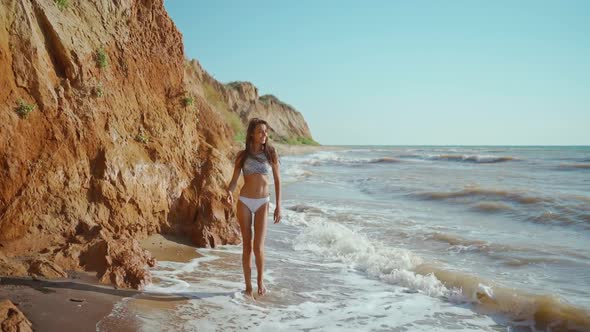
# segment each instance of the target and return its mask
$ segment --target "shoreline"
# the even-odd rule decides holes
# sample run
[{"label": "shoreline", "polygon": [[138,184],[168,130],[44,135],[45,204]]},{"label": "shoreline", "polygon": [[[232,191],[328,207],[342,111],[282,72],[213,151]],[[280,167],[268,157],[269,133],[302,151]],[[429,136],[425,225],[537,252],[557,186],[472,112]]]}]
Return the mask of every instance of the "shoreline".
[{"label": "shoreline", "polygon": [[[192,295],[174,294],[163,294],[152,292],[143,291],[130,298],[124,303],[119,303],[119,309],[122,310],[123,317],[118,317],[112,314],[106,317],[100,323],[101,331],[103,327],[108,332],[114,327],[118,329],[117,322],[121,320],[125,320],[133,323],[137,331],[142,327],[141,323],[136,317],[138,312],[150,316],[174,314],[178,306],[188,303]],[[157,262],[162,261],[167,261],[183,263],[188,263],[193,260],[203,256],[197,252],[197,247],[193,246],[189,239],[179,236],[164,234],[154,234],[138,242],[143,249],[147,250],[156,258]],[[153,277],[153,281],[157,281],[157,277]]]},{"label": "shoreline", "polygon": [[[0,277],[0,299],[9,299],[23,313],[32,324],[33,331],[94,331],[98,329],[108,331],[137,331],[141,326],[139,321],[134,318],[133,311],[172,310],[178,305],[186,302],[186,297],[176,295],[171,296],[130,289],[118,289],[110,285],[100,284],[97,277],[92,273],[75,271],[69,273],[69,278],[52,280],[27,277]],[[166,235],[156,234],[140,241],[141,247],[151,252],[158,261],[167,261],[188,262],[200,256],[194,247],[184,238]],[[121,307],[125,310],[117,310]]]},{"label": "shoreline", "polygon": [[[126,297],[133,296],[139,292],[135,290],[119,289],[98,283],[98,279],[91,273],[79,272],[72,272],[69,278],[53,280],[25,277],[0,277],[0,298],[12,301],[19,310],[31,321],[33,330],[38,331],[95,331],[98,323],[111,313],[116,303]],[[134,321],[127,320],[118,322],[118,331],[136,331]]]}]

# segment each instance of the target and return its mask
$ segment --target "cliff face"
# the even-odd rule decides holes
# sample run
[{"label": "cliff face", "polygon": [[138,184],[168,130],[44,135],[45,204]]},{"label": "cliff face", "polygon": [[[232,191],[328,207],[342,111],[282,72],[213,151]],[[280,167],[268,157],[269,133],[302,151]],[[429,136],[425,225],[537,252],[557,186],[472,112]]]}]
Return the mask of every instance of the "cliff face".
[{"label": "cliff face", "polygon": [[[232,162],[227,159],[234,133],[228,122],[198,91],[205,90],[187,77],[181,36],[165,11],[161,0],[71,1],[69,6],[60,9],[54,0],[0,0],[0,178],[0,275],[37,275],[47,277],[65,276],[67,270],[94,270],[104,283],[140,288],[149,278],[144,265],[155,263],[150,255],[138,246],[136,239],[155,232],[188,234],[198,246],[206,246],[239,242],[239,232],[232,207],[222,202],[223,186],[231,172]],[[190,102],[184,98],[191,90],[196,92]]]},{"label": "cliff face", "polygon": [[225,115],[239,139],[250,118],[256,117],[264,119],[269,123],[271,139],[279,142],[294,143],[317,144],[313,139],[307,124],[301,113],[289,105],[282,102],[273,95],[267,95],[259,96],[257,88],[251,82],[234,82],[223,84],[217,81],[204,71],[195,59],[188,64],[187,77],[196,86],[203,87],[194,92],[209,101],[220,113]]},{"label": "cliff face", "polygon": [[162,0],[69,1],[63,7],[53,0],[0,0],[0,200],[0,275],[62,277],[70,270],[95,271],[102,282],[140,289],[151,278],[144,267],[155,263],[150,254],[139,247],[137,240],[155,232],[187,235],[199,247],[239,243],[239,233],[233,207],[224,203],[224,187],[232,172],[233,162],[229,159],[240,145],[234,140],[243,139],[244,125],[250,117],[263,117],[270,123],[275,139],[308,143],[312,136],[301,114],[272,96],[260,97],[251,83],[221,84],[204,71],[196,61],[185,61],[181,36],[163,8]]}]

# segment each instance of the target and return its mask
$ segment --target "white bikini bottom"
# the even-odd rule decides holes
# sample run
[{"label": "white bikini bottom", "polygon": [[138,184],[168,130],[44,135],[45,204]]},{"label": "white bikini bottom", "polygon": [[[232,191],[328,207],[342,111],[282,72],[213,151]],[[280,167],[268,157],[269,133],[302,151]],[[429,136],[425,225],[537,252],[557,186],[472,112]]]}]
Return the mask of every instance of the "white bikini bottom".
[{"label": "white bikini bottom", "polygon": [[261,198],[250,198],[242,196],[239,196],[239,200],[245,204],[252,213],[256,213],[257,210],[263,205],[268,202],[270,202],[270,196],[265,197]]}]

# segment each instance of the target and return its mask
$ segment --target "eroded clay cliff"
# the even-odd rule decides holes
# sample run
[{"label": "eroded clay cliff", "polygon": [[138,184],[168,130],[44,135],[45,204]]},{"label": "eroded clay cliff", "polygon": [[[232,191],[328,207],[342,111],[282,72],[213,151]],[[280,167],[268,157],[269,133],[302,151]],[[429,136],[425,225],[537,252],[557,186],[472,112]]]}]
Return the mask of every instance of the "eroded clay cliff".
[{"label": "eroded clay cliff", "polygon": [[[94,271],[102,282],[124,287],[140,288],[151,279],[145,267],[155,263],[151,255],[139,246],[137,240],[154,233],[180,234],[191,238],[195,245],[203,247],[240,242],[233,207],[224,202],[224,188],[232,169],[231,157],[240,146],[237,141],[249,116],[267,117],[277,137],[311,137],[307,125],[299,113],[275,99],[259,98],[255,87],[246,83],[229,86],[217,82],[194,61],[185,61],[181,35],[165,11],[162,0],[126,0],[61,2],[52,0],[0,0],[0,210],[0,275],[55,277],[65,277],[70,270]],[[274,114],[280,108],[284,113]]]},{"label": "eroded clay cliff", "polygon": [[251,118],[258,117],[266,120],[269,124],[271,138],[275,141],[293,144],[317,144],[313,139],[307,123],[300,112],[291,106],[281,101],[273,95],[267,95],[259,96],[257,87],[249,82],[232,82],[225,84],[218,82],[205,71],[196,60],[191,60],[189,64],[186,77],[191,86],[198,87],[195,91],[198,95],[204,98],[227,119],[226,120],[238,135],[243,135],[243,129]]},{"label": "eroded clay cliff", "polygon": [[78,1],[61,10],[53,0],[2,0],[0,16],[0,97],[2,104],[0,120],[0,275],[38,275],[48,277],[63,277],[68,270],[82,269],[96,272],[101,281],[127,287],[140,287],[150,279],[144,265],[153,263],[151,256],[138,246],[137,239],[155,232],[176,232],[190,236],[199,247],[239,242],[233,209],[222,202],[222,188],[232,163],[227,159],[233,137],[232,130],[204,99],[197,96],[188,108],[182,99],[188,89],[184,77],[185,63],[181,36],[164,9],[162,1]]}]

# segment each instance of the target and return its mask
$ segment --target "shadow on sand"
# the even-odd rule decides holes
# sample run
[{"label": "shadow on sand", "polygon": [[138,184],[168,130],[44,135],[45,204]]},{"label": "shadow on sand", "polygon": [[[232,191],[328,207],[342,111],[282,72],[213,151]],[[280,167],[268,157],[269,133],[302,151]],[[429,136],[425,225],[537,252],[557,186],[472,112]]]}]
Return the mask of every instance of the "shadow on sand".
[{"label": "shadow on sand", "polygon": [[46,294],[56,292],[52,289],[59,288],[101,293],[122,297],[133,297],[150,300],[161,301],[176,301],[194,299],[200,299],[218,296],[231,296],[234,292],[214,292],[210,293],[202,292],[188,292],[166,293],[149,292],[130,289],[118,289],[107,286],[96,285],[69,280],[64,280],[54,281],[38,279],[10,277],[0,277],[0,285],[26,286]]}]

